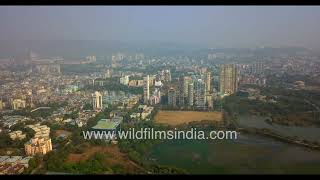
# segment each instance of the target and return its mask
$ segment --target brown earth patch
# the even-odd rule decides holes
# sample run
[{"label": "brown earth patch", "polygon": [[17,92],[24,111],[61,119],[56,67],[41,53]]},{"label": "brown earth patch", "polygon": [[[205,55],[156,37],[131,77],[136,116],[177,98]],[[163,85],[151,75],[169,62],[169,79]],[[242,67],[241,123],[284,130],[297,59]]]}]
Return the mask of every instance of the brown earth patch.
[{"label": "brown earth patch", "polygon": [[217,122],[221,122],[223,119],[222,113],[220,112],[208,112],[190,111],[159,111],[155,117],[155,122],[158,123],[173,125],[177,125],[191,122],[200,121],[204,121],[204,120]]}]

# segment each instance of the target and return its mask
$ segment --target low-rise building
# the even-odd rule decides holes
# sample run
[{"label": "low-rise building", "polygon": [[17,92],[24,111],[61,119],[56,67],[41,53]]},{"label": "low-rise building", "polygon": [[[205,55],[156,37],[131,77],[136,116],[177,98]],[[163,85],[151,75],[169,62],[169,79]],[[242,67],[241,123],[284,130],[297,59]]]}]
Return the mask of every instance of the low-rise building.
[{"label": "low-rise building", "polygon": [[7,164],[5,163],[9,164],[13,164],[11,165],[18,164],[19,161],[23,159],[23,157],[21,156],[11,156],[5,160],[4,163]]},{"label": "low-rise building", "polygon": [[11,165],[7,164],[4,164],[0,165],[0,175],[8,174],[8,172],[11,167]]},{"label": "low-rise building", "polygon": [[133,113],[129,116],[131,117],[129,118],[136,119],[140,118],[140,113]]},{"label": "low-rise building", "polygon": [[144,105],[139,105],[138,110],[140,112],[134,113],[133,112],[130,116],[131,118],[136,119],[140,118],[142,120],[146,119],[149,115],[151,115],[152,112],[154,108],[150,106]]},{"label": "low-rise building", "polygon": [[130,80],[129,82],[129,86],[134,87],[142,87],[144,84],[144,80]]},{"label": "low-rise building", "polygon": [[148,107],[146,108],[145,108],[141,114],[141,119],[143,120],[147,118],[145,117],[149,117],[147,116],[151,115],[152,112],[154,108],[152,107]]},{"label": "low-rise building", "polygon": [[120,78],[120,84],[127,85],[129,84],[129,76],[127,75]]},{"label": "low-rise building", "polygon": [[23,172],[25,168],[25,166],[21,164],[17,164],[13,165],[9,164],[4,164],[0,165],[0,175],[14,175],[23,173]]},{"label": "low-rise building", "polygon": [[22,131],[14,131],[9,133],[9,137],[13,140],[21,140],[26,138],[26,134],[23,134]]},{"label": "low-rise building", "polygon": [[23,172],[25,168],[22,164],[18,164],[11,166],[7,172],[7,174],[12,175],[19,174],[23,173]]},{"label": "low-rise building", "polygon": [[24,158],[19,161],[19,164],[21,164],[26,168],[30,167],[29,166],[29,161],[33,158],[30,156],[28,156]]},{"label": "low-rise building", "polygon": [[[92,127],[93,130],[98,131],[103,131],[114,132],[118,130],[119,130],[120,126],[121,122],[122,124],[123,118],[124,117],[114,117],[110,119],[102,119],[99,121],[98,122],[94,127]],[[113,137],[104,137],[102,138],[110,139]]]},{"label": "low-rise building", "polygon": [[141,112],[148,107],[146,106],[148,105],[139,105],[138,108],[139,111]]},{"label": "low-rise building", "polygon": [[26,107],[26,101],[21,99],[14,99],[12,102],[12,109],[15,110],[22,109]]},{"label": "low-rise building", "polygon": [[18,123],[24,122],[28,120],[29,120],[31,119],[24,116],[14,115],[12,116],[3,116],[2,120],[3,124],[3,127],[7,127],[9,128],[14,125]]},{"label": "low-rise building", "polygon": [[40,123],[33,125],[27,125],[27,127],[33,129],[35,132],[34,138],[35,136],[35,138],[42,137],[49,137],[50,132],[50,128],[45,125],[40,125]]},{"label": "low-rise building", "polygon": [[120,111],[114,110],[110,112],[110,116],[111,118],[116,117],[120,117],[124,115],[125,114]]},{"label": "low-rise building", "polygon": [[0,164],[2,164],[6,162],[6,160],[10,158],[10,156],[0,156]]},{"label": "low-rise building", "polygon": [[123,98],[120,102],[121,103],[123,108],[122,109],[126,108],[129,109],[133,108],[135,104],[136,106],[137,102],[138,104],[139,98],[138,96],[131,96],[127,98]]}]

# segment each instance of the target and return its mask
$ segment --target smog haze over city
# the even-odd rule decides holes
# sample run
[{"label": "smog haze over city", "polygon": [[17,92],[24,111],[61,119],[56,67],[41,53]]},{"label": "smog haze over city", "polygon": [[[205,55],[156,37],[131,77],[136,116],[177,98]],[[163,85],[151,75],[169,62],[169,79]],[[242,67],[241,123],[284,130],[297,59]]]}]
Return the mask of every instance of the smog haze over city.
[{"label": "smog haze over city", "polygon": [[318,34],[320,29],[318,21],[320,17],[320,7],[304,6],[200,6],[136,6],[132,7],[124,6],[58,6],[54,7],[38,6],[11,6],[7,7],[1,7],[0,16],[1,27],[0,36],[0,40],[113,40],[138,43],[145,42],[164,42],[199,45],[211,47],[245,47],[268,46],[304,46],[308,48],[316,48],[320,46],[320,38]]},{"label": "smog haze over city", "polygon": [[320,156],[320,6],[88,6],[0,6],[0,175],[19,174],[192,174],[319,174]]}]

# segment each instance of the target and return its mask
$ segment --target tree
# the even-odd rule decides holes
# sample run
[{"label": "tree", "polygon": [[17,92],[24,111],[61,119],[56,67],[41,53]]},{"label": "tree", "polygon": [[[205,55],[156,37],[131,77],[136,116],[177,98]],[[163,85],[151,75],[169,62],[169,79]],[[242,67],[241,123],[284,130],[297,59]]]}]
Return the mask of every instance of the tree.
[{"label": "tree", "polygon": [[36,168],[37,167],[37,163],[35,159],[33,157],[31,160],[30,158],[28,165],[29,163],[29,168],[32,169]]},{"label": "tree", "polygon": [[83,106],[83,110],[93,110],[92,104],[88,103],[87,103]]},{"label": "tree", "polygon": [[137,163],[140,163],[141,162],[141,158],[139,153],[135,151],[131,150],[133,151],[131,151],[128,153],[128,157],[133,161]]},{"label": "tree", "polygon": [[18,123],[10,127],[11,130],[14,131],[20,130],[24,129],[25,126],[24,123],[20,122],[21,123]]}]

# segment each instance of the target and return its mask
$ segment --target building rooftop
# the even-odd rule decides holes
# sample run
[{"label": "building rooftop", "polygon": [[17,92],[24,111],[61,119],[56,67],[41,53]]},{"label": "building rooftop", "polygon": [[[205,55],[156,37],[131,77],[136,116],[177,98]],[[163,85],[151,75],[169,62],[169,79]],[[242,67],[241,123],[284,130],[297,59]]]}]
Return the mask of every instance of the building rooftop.
[{"label": "building rooftop", "polygon": [[8,169],[7,174],[17,174],[22,173],[24,169],[24,165],[20,164],[16,164],[16,165],[10,167],[10,169]]},{"label": "building rooftop", "polygon": [[20,156],[12,156],[4,161],[7,163],[14,163],[22,159],[24,157]]},{"label": "building rooftop", "polygon": [[10,158],[9,156],[0,156],[0,163],[1,163]]},{"label": "building rooftop", "polygon": [[3,173],[3,171],[7,170],[12,166],[9,164],[2,164],[4,165],[0,165],[0,173]]},{"label": "building rooftop", "polygon": [[91,128],[98,130],[114,130],[118,127],[121,122],[121,119],[111,119],[113,120],[107,119],[102,119],[98,121],[97,125],[96,125],[93,127]]},{"label": "building rooftop", "polygon": [[20,163],[28,163],[31,158],[32,160],[32,157],[30,156],[26,156],[28,157],[24,157],[24,158],[20,160]]},{"label": "building rooftop", "polygon": [[139,105],[138,108],[141,109],[139,108],[143,109],[147,107],[147,105]]}]

